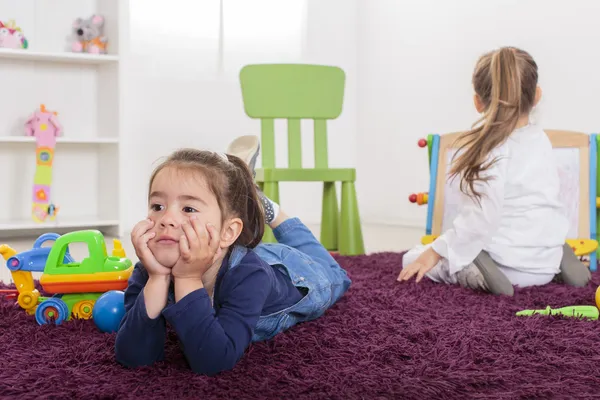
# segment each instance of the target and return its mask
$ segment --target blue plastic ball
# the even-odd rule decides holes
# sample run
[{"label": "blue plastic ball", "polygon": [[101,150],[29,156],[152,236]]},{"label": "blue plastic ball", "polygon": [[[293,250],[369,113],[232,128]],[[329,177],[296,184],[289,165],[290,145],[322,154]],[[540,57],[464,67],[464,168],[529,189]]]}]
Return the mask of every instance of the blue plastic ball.
[{"label": "blue plastic ball", "polygon": [[122,291],[112,290],[114,291],[109,291],[100,296],[95,303],[92,312],[92,318],[99,330],[103,332],[116,332],[125,313],[124,300],[124,292]]}]

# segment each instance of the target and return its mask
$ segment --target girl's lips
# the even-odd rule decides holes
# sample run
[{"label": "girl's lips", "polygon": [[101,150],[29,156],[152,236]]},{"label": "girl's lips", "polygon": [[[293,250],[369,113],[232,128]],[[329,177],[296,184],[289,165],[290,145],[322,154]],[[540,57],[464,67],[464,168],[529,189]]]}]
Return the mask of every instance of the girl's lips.
[{"label": "girl's lips", "polygon": [[179,243],[175,240],[171,239],[160,239],[156,242],[159,244],[168,245],[178,244]]},{"label": "girl's lips", "polygon": [[178,244],[179,241],[174,237],[173,236],[165,235],[161,235],[156,239],[157,244],[168,245]]}]

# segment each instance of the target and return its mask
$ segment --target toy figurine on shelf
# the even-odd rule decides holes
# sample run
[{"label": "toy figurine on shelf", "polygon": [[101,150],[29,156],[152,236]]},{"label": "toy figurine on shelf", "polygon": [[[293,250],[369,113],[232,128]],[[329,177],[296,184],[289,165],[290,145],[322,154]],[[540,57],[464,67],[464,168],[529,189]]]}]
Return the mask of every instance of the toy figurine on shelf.
[{"label": "toy figurine on shelf", "polygon": [[23,49],[28,49],[28,42],[20,28],[16,26],[15,20],[11,20],[6,23],[0,22],[0,48]]},{"label": "toy figurine on shelf", "polygon": [[25,127],[26,136],[34,136],[37,144],[36,155],[36,170],[34,178],[33,194],[32,217],[35,222],[44,222],[47,218],[51,221],[55,220],[59,207],[50,202],[50,189],[52,178],[52,169],[56,139],[62,132],[62,127],[57,118],[57,113],[46,110],[45,105],[41,104],[40,110],[34,112],[27,121]]},{"label": "toy figurine on shelf", "polygon": [[104,21],[104,17],[96,14],[86,20],[79,18],[76,19],[73,24],[73,33],[75,37],[75,40],[72,45],[72,51],[78,53],[103,54],[107,54],[107,45],[108,39],[103,35]]}]

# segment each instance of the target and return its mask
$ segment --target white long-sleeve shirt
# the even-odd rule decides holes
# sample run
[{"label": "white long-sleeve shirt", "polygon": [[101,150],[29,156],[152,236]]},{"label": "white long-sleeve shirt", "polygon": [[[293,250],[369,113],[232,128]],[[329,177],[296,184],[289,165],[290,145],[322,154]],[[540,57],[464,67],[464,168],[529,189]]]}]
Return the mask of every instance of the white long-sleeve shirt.
[{"label": "white long-sleeve shirt", "polygon": [[[433,249],[447,261],[451,275],[470,265],[482,250],[486,250],[494,260],[504,266],[531,273],[558,273],[564,245],[569,229],[569,224],[563,204],[559,200],[560,181],[551,143],[544,131],[535,125],[528,125],[514,131],[505,143],[496,148],[490,156],[489,160],[499,157],[496,163],[482,175],[494,177],[485,183],[477,182],[476,187],[481,194],[481,206],[465,195],[461,196],[461,209],[450,227],[432,243]],[[454,181],[459,185],[459,177]]]}]

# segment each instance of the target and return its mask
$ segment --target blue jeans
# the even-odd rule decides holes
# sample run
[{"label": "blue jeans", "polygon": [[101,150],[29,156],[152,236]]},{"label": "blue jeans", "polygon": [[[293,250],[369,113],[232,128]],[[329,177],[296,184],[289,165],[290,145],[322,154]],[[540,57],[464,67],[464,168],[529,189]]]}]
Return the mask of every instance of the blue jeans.
[{"label": "blue jeans", "polygon": [[310,230],[297,218],[290,218],[282,223],[272,231],[278,243],[261,243],[254,250],[264,261],[287,274],[295,286],[307,294],[302,299],[292,306],[274,313],[260,317],[254,332],[253,342],[269,339],[299,323],[316,319],[325,313],[325,311],[339,300],[349,288],[351,281],[346,272],[314,236]]}]

